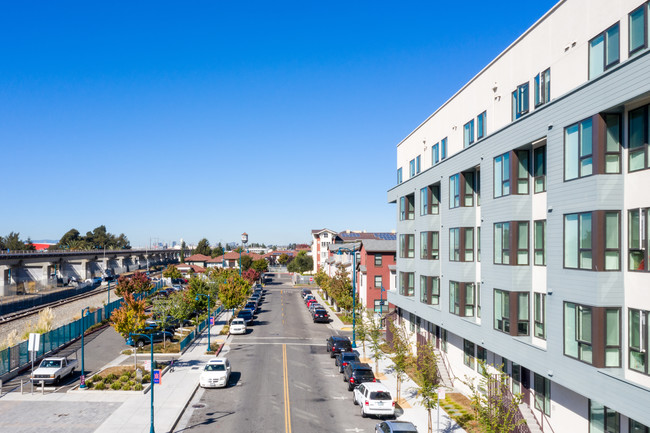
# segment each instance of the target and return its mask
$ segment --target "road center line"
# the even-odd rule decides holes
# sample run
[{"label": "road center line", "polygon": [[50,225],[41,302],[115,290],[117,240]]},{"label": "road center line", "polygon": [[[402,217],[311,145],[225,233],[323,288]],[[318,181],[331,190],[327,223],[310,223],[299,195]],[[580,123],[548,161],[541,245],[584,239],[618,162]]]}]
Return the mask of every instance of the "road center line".
[{"label": "road center line", "polygon": [[283,374],[284,394],[285,412],[284,410],[285,420],[285,433],[291,433],[291,424],[290,401],[289,393],[288,376],[287,358],[286,349],[286,345],[282,345],[283,363]]}]

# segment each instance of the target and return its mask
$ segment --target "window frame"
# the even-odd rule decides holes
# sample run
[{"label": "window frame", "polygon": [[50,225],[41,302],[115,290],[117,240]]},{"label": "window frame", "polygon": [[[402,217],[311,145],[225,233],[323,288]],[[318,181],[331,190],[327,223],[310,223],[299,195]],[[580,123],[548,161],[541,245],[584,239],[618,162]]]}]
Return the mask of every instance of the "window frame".
[{"label": "window frame", "polygon": [[[533,223],[533,266],[546,266],[546,220],[534,220]],[[541,231],[542,233],[540,243],[541,241],[541,248],[538,248],[538,233],[537,228],[538,224],[541,224]],[[538,252],[541,252],[542,258],[542,263],[538,263],[537,259],[538,255]]]},{"label": "window frame", "polygon": [[[494,184],[493,193],[493,198],[498,198],[510,195],[512,192],[512,184],[511,180],[512,176],[511,157],[511,152],[507,152],[497,156],[493,160],[493,186]],[[496,170],[497,172],[497,166],[500,166],[499,175],[500,181],[497,181]],[[497,183],[499,185],[498,194],[497,193]]]},{"label": "window frame", "polygon": [[534,94],[535,108],[536,108],[550,101],[550,67],[545,70],[537,74],[534,79]]},{"label": "window frame", "polygon": [[[621,271],[621,232],[622,226],[620,210],[595,210],[593,211],[564,214],[563,219],[563,268],[565,269],[602,272],[617,272]],[[567,249],[567,221],[569,217],[577,217],[576,222],[577,226],[575,242],[572,242],[568,245],[576,245],[576,251],[571,251],[577,254],[575,258],[576,267],[567,266],[567,259],[569,252]],[[607,247],[608,236],[607,219],[610,214],[616,214],[618,226],[616,228],[617,248]],[[583,218],[588,215],[591,222],[591,227],[589,228],[590,238],[588,241],[589,247],[582,245],[585,240],[586,228],[583,227]],[[608,268],[608,253],[617,252],[617,259],[616,268]],[[583,266],[583,260],[589,260],[591,263],[591,267]]]},{"label": "window frame", "polygon": [[[403,296],[412,297],[414,296],[415,288],[415,272],[400,272],[399,285],[399,294]],[[412,283],[412,285],[409,284]]]},{"label": "window frame", "polygon": [[449,280],[449,313],[461,317],[476,317],[476,283],[470,282],[463,282],[453,281]]},{"label": "window frame", "polygon": [[[543,146],[539,146],[533,149],[532,167],[533,185],[533,190],[535,194],[546,192],[546,181],[547,163],[546,152],[547,148],[545,143]],[[542,188],[538,190],[538,180],[542,180],[541,181]],[[538,164],[538,156],[541,155],[541,164]],[[538,174],[540,170],[542,173]]]},{"label": "window frame", "polygon": [[407,233],[405,234],[401,234],[399,239],[400,243],[399,248],[400,246],[400,258],[410,259],[415,257],[415,235]]},{"label": "window frame", "polygon": [[[637,272],[648,272],[650,268],[648,261],[650,255],[648,248],[650,246],[648,238],[650,234],[650,208],[636,208],[634,209],[628,209],[628,219],[627,228],[628,226],[627,243],[628,249],[627,253],[628,271]],[[638,267],[634,269],[632,267],[633,262],[632,257],[632,253],[641,253],[642,256],[639,262],[643,265],[643,269]],[[634,241],[632,237],[636,225],[636,231],[638,239],[636,248],[633,248]],[[632,220],[634,213],[638,213],[637,219],[638,221],[635,225]]]},{"label": "window frame", "polygon": [[438,164],[440,161],[439,147],[439,143],[437,143],[432,146],[432,166]]},{"label": "window frame", "polygon": [[400,166],[397,171],[397,184],[401,184],[403,181],[402,173],[402,169]]},{"label": "window frame", "polygon": [[463,125],[463,147],[465,148],[470,147],[473,143],[474,145],[474,119],[472,119]]},{"label": "window frame", "polygon": [[453,227],[449,229],[449,261],[458,262],[474,262],[474,227]]},{"label": "window frame", "polygon": [[[534,337],[546,340],[546,293],[534,292],[534,302],[533,310],[534,308],[533,321],[533,333]],[[538,328],[542,330],[538,333]]]},{"label": "window frame", "polygon": [[463,359],[464,365],[474,370],[475,368],[475,352],[476,344],[466,339],[463,339]]},{"label": "window frame", "polygon": [[425,260],[439,260],[439,249],[440,239],[439,232],[435,231],[421,231],[420,234],[420,259]]},{"label": "window frame", "polygon": [[529,82],[525,82],[517,86],[517,88],[512,93],[512,122],[518,119],[530,112],[530,101],[529,86]]},{"label": "window frame", "polygon": [[483,138],[487,135],[487,127],[486,129],[487,123],[487,111],[484,111],[477,116],[477,120],[476,139],[477,141]]},{"label": "window frame", "polygon": [[[628,173],[632,173],[648,169],[650,166],[649,158],[650,124],[650,105],[645,105],[629,111],[627,117],[628,121],[627,125],[628,137]],[[640,111],[642,114],[641,121],[643,122],[642,141],[641,145],[634,148],[632,148],[632,126],[631,128],[633,114]],[[643,161],[644,163],[642,167],[637,169],[632,170],[632,154],[643,153],[644,157]]]},{"label": "window frame", "polygon": [[415,158],[416,162],[416,175],[420,173],[421,171],[421,155],[419,155]]},{"label": "window frame", "polygon": [[[588,117],[572,124],[564,128],[564,181],[566,182],[591,176],[597,174],[594,169],[594,149],[598,144],[594,139],[597,134],[594,134],[595,130],[594,119],[593,117]],[[577,128],[577,148],[576,146],[577,155],[569,155],[567,145],[569,130],[575,127]],[[582,154],[582,149],[585,144],[583,140],[583,132],[588,121],[590,125],[590,153]],[[569,165],[568,157],[575,158],[575,163],[577,163],[577,175],[574,177],[567,177],[567,168]],[[591,159],[590,164],[591,172],[583,174],[583,162]],[[574,163],[573,159],[570,163]]]},{"label": "window frame", "polygon": [[382,267],[383,261],[383,257],[381,253],[378,253],[374,254],[374,266],[377,267]]},{"label": "window frame", "polygon": [[[569,301],[563,301],[563,355],[598,368],[620,368],[622,355],[622,320],[621,307],[613,306],[591,306]],[[610,311],[617,311],[618,319],[615,325],[617,344],[607,344],[608,330],[607,313]],[[608,365],[607,352],[612,349],[616,350],[618,354],[615,365]],[[567,333],[567,320],[572,318],[567,313],[572,311],[573,337]],[[589,329],[585,331],[584,324],[585,313],[589,318]],[[567,342],[571,342],[571,347],[567,347]],[[575,355],[568,351],[575,350]]]},{"label": "window frame", "polygon": [[[648,47],[648,14],[650,11],[650,3],[645,3],[632,11],[628,15],[628,55],[631,56],[641,51],[642,51]],[[643,11],[643,31],[644,35],[643,40],[643,44],[635,48],[632,48],[632,15],[639,11]]]},{"label": "window frame", "polygon": [[420,302],[429,305],[433,305],[438,306],[440,301],[440,278],[437,276],[432,276],[420,275]]},{"label": "window frame", "polygon": [[420,189],[420,216],[429,215],[435,215],[439,214],[440,202],[440,183],[436,183],[424,187]]},{"label": "window frame", "polygon": [[[628,369],[646,375],[650,375],[650,370],[649,361],[650,361],[648,345],[650,336],[650,311],[632,308],[628,308],[628,337],[627,341],[628,355]],[[632,316],[634,312],[639,315],[638,322],[638,326],[634,333],[638,333],[639,345],[634,345],[633,340],[633,327],[634,325]],[[644,364],[641,369],[633,367],[633,362],[635,358]],[[637,353],[637,356],[633,356],[633,353]]]},{"label": "window frame", "polygon": [[[588,80],[594,79],[603,74],[612,67],[620,63],[621,51],[620,47],[621,41],[620,22],[618,21],[592,38],[588,42],[588,60],[587,64],[588,70]],[[601,37],[603,38],[603,58],[602,71],[592,76],[591,66],[592,46],[592,42]],[[616,60],[608,63],[608,50],[610,42],[609,41],[610,38],[609,33],[614,28],[618,28],[618,47],[617,45],[618,54]]]},{"label": "window frame", "polygon": [[440,142],[441,146],[441,160],[443,160],[447,158],[447,147],[448,137],[444,137]]},{"label": "window frame", "polygon": [[[374,288],[379,288],[383,287],[383,276],[381,275],[375,275],[374,278]],[[379,280],[379,284],[377,284],[378,282]]]}]

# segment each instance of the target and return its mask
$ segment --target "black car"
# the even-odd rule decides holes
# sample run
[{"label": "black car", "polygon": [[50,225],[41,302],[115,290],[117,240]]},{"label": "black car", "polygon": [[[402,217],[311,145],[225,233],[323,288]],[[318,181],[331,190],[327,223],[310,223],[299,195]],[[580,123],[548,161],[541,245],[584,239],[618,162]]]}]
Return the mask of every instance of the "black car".
[{"label": "black car", "polygon": [[318,322],[329,323],[329,316],[326,310],[321,308],[316,308],[313,313],[312,315],[314,323]]},{"label": "black car", "polygon": [[385,421],[375,426],[375,433],[417,433],[418,431],[415,425],[410,422],[406,421]]},{"label": "black car", "polygon": [[253,325],[253,317],[254,315],[252,310],[248,309],[241,309],[237,315],[237,318],[241,318],[245,320],[247,326]]},{"label": "black car", "polygon": [[310,294],[313,292],[309,289],[302,289],[301,291],[301,295],[304,299],[308,294]]},{"label": "black car", "polygon": [[369,365],[365,363],[352,362],[344,367],[343,375],[343,380],[348,383],[348,390],[351,391],[357,386],[361,383],[366,382],[375,382],[376,380],[372,369]]},{"label": "black car", "polygon": [[244,307],[245,309],[249,309],[256,312],[258,311],[258,304],[254,301],[248,301]]},{"label": "black car", "polygon": [[360,362],[360,360],[357,352],[356,351],[352,352],[342,352],[336,355],[335,365],[338,366],[339,373],[343,373],[345,367],[351,362]]},{"label": "black car", "polygon": [[[152,334],[154,343],[158,342],[162,342],[164,340],[168,341],[172,341],[174,335],[170,332],[161,330],[156,330],[152,328],[145,328],[137,331],[135,334]],[[140,335],[134,335],[126,338],[126,344],[132,346],[136,346],[141,349],[145,344],[150,344],[150,338],[146,336]]]},{"label": "black car", "polygon": [[334,358],[336,354],[341,352],[352,351],[352,346],[349,338],[340,336],[332,336],[327,339],[327,350],[330,354],[330,358]]}]

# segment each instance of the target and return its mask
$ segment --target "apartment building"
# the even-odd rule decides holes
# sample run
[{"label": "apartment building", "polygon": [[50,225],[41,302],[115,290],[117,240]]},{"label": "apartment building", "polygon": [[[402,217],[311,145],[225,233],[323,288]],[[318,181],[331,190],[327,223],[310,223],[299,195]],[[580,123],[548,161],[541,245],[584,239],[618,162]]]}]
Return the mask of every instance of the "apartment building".
[{"label": "apartment building", "polygon": [[313,261],[313,272],[316,273],[323,265],[329,256],[328,247],[333,242],[336,235],[334,231],[325,228],[323,229],[313,229],[311,232],[312,239],[311,248],[311,254]]},{"label": "apartment building", "polygon": [[513,392],[520,393],[537,422],[559,432],[647,432],[650,425],[650,362],[647,355],[650,333],[650,268],[648,257],[650,222],[650,94],[649,3],[636,0],[562,0],[397,145],[397,185],[388,191],[388,202],[397,204],[397,288],[388,292],[388,299],[413,335],[434,340],[456,378],[477,375],[477,359],[505,367]]}]

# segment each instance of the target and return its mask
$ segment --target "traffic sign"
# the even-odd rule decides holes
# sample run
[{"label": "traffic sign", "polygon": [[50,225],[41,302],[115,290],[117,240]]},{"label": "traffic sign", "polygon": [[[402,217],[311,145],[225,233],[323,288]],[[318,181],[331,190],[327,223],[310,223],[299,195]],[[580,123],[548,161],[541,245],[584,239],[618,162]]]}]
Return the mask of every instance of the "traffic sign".
[{"label": "traffic sign", "polygon": [[214,319],[215,319],[212,315],[210,318],[210,325],[213,326],[214,324]]},{"label": "traffic sign", "polygon": [[161,380],[161,371],[160,369],[157,369],[153,370],[153,383],[156,384],[160,384]]}]

